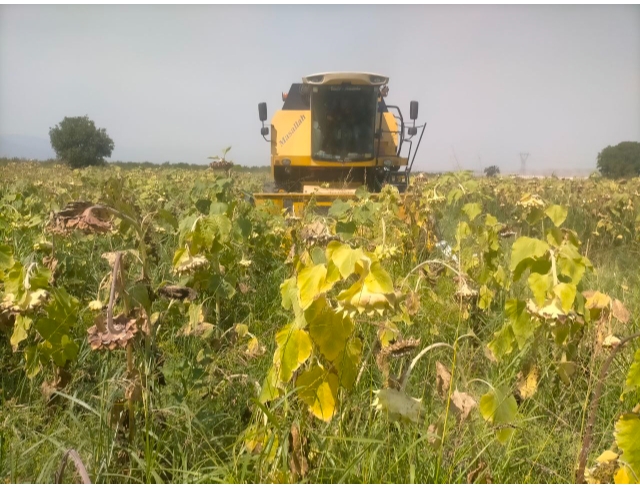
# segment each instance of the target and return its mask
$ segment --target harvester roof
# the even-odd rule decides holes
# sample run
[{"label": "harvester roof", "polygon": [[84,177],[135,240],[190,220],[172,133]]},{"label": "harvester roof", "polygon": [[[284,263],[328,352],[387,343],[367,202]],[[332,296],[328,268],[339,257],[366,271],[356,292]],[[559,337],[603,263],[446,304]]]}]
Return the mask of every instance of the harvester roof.
[{"label": "harvester roof", "polygon": [[319,73],[303,77],[303,83],[315,85],[324,85],[339,84],[345,82],[349,82],[353,84],[369,85],[376,86],[386,85],[390,81],[388,77],[379,74],[359,72],[328,72],[326,73]]}]

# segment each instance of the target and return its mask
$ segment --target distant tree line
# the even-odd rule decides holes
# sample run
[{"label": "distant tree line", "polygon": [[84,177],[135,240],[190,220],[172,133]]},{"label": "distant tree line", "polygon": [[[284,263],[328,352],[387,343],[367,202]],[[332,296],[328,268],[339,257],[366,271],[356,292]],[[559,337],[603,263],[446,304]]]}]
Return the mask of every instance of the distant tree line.
[{"label": "distant tree line", "polygon": [[484,170],[484,174],[488,177],[494,177],[500,174],[500,170],[498,166],[496,165],[492,165],[490,166],[485,168]]},{"label": "distant tree line", "polygon": [[640,142],[622,142],[615,146],[608,146],[599,153],[597,159],[597,167],[603,177],[616,179],[640,176]]},{"label": "distant tree line", "polygon": [[[94,122],[86,116],[81,117],[66,117],[49,132],[51,144],[59,161],[63,161],[73,168],[101,165],[106,164],[105,158],[110,157],[114,148],[114,143],[104,128],[97,128]],[[597,159],[597,167],[601,175],[608,178],[624,178],[640,176],[640,142],[634,142],[626,141],[614,146],[608,146],[599,153]],[[118,161],[110,164],[128,168],[137,167],[157,167],[157,165],[149,162],[135,163],[127,163]],[[189,164],[181,162],[173,164],[166,162],[162,166],[170,165],[176,167],[199,169],[208,169],[206,165]],[[252,167],[234,166],[234,170],[242,172],[260,172],[266,170],[266,166]],[[497,164],[484,168],[484,174],[488,177],[494,177],[500,174],[500,170]],[[221,159],[224,163],[225,154],[230,148],[226,148]],[[220,159],[215,156],[209,159]]]},{"label": "distant tree line", "polygon": [[[114,161],[107,163],[104,158],[110,157],[115,146],[113,141],[109,136],[104,128],[97,128],[94,122],[87,116],[80,117],[66,117],[58,124],[49,131],[51,145],[55,152],[57,159],[49,159],[45,161],[37,161],[25,158],[0,158],[0,165],[12,162],[38,162],[44,164],[54,164],[62,162],[73,168],[78,168],[103,165],[111,165],[126,169],[143,168],[150,168],[162,166],[199,170],[208,170],[210,165],[200,164],[193,164],[184,162],[172,163],[167,161],[160,165],[150,162],[134,162]],[[260,166],[248,167],[233,164],[234,172],[244,172],[257,173],[269,170],[269,166]],[[223,151],[224,158],[230,147]]]}]

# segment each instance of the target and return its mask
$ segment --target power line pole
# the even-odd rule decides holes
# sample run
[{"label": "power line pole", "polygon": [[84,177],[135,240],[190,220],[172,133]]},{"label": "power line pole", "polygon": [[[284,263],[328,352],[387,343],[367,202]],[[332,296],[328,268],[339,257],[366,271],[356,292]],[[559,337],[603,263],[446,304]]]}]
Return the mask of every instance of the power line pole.
[{"label": "power line pole", "polygon": [[528,156],[529,158],[529,153],[522,153],[522,152],[518,155],[520,155],[521,163],[521,170],[520,168],[521,175],[525,175],[526,173],[526,163]]},{"label": "power line pole", "polygon": [[456,167],[457,171],[461,171],[462,169],[462,168],[459,162],[454,149],[453,145],[451,146],[454,158],[456,162]]}]

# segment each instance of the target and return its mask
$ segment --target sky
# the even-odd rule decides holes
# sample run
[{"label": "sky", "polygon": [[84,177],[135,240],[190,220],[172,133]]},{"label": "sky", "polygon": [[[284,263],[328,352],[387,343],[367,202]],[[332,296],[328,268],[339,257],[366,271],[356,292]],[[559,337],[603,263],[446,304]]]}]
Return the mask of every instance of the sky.
[{"label": "sky", "polygon": [[261,138],[257,104],[267,102],[270,116],[282,106],[281,94],[307,74],[329,71],[366,71],[390,76],[388,103],[400,106],[407,117],[411,99],[420,101],[420,119],[428,124],[414,167],[420,171],[477,170],[495,164],[504,172],[520,171],[520,153],[528,152],[527,174],[587,172],[594,169],[598,152],[609,145],[640,138],[640,6],[464,5],[350,6],[331,5],[231,6],[216,5],[172,6],[97,5],[93,6],[0,6],[0,155],[20,156],[21,147],[40,146],[53,155],[48,142],[48,131],[66,116],[88,116],[106,130],[116,145],[110,160],[204,163],[230,145],[228,158],[241,165],[269,165],[269,145]]}]

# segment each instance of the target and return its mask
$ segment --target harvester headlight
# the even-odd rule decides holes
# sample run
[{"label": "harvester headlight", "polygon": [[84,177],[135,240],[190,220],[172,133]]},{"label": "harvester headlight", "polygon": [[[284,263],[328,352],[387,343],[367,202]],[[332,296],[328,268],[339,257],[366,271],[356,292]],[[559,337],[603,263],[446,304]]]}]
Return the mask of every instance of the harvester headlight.
[{"label": "harvester headlight", "polygon": [[282,163],[282,165],[286,166],[290,166],[291,164],[291,160],[286,158],[281,161]]},{"label": "harvester headlight", "polygon": [[393,161],[389,159],[385,159],[383,163],[385,167],[389,168],[393,165]]}]

